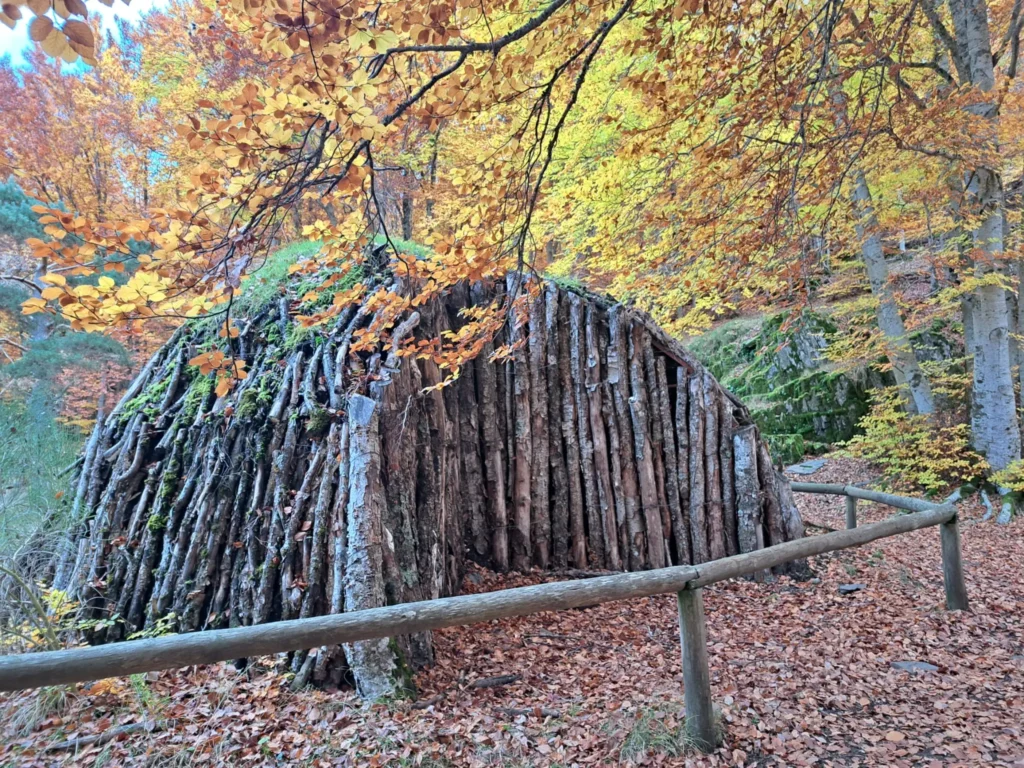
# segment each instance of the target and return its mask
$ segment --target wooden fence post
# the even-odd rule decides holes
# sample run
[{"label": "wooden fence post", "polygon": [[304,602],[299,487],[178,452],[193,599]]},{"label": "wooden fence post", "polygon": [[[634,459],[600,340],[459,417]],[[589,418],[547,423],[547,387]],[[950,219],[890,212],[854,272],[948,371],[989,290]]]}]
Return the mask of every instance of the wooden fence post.
[{"label": "wooden fence post", "polygon": [[685,720],[688,736],[699,749],[705,752],[712,752],[716,745],[716,729],[710,689],[710,676],[707,651],[706,628],[703,606],[703,589],[683,589],[677,593],[684,683]]},{"label": "wooden fence post", "polygon": [[846,527],[848,530],[857,528],[857,498],[850,496],[845,496],[846,506]]},{"label": "wooden fence post", "polygon": [[969,610],[969,605],[963,573],[961,553],[961,545],[957,517],[955,516],[947,522],[940,525],[944,583],[947,609],[952,610]]}]

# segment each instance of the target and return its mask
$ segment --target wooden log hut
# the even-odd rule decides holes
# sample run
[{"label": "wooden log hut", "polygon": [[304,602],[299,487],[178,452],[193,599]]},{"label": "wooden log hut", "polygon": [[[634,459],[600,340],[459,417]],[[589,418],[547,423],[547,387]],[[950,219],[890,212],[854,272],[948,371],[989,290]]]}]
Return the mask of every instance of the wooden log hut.
[{"label": "wooden log hut", "polygon": [[[801,537],[800,516],[747,411],[686,350],[642,313],[601,296],[549,283],[535,287],[528,305],[447,387],[437,362],[396,352],[408,340],[435,338],[464,324],[462,309],[499,300],[512,284],[460,286],[395,322],[388,345],[352,354],[351,341],[374,318],[367,306],[347,308],[331,326],[299,333],[287,300],[274,301],[242,322],[236,352],[251,374],[224,397],[187,360],[222,341],[213,322],[183,326],[145,366],[115,409],[100,415],[80,463],[71,504],[74,528],[59,541],[44,577],[79,600],[91,618],[111,619],[89,639],[101,643],[160,626],[186,632],[377,607],[457,594],[469,560],[496,571],[538,569],[639,570],[704,562]],[[432,661],[433,639],[424,634],[296,653],[288,660],[301,682],[352,679],[364,695],[375,697],[399,685],[406,670]],[[492,362],[495,347],[515,345],[508,361]]]}]

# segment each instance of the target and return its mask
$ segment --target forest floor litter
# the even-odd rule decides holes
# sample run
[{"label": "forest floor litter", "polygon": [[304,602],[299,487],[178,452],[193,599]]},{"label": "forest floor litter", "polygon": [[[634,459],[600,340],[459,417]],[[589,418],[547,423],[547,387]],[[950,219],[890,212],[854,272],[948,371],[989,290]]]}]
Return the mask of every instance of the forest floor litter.
[{"label": "forest floor litter", "polygon": [[[226,664],[103,681],[70,689],[0,695],[0,766],[183,766],[197,765],[394,766],[494,766],[498,767],[611,765],[696,766],[1024,766],[1024,519],[1005,526],[979,521],[984,509],[972,499],[961,506],[964,563],[972,612],[944,611],[938,531],[928,529],[812,559],[815,578],[800,583],[787,577],[767,586],[738,580],[705,589],[713,693],[725,732],[724,745],[712,756],[692,752],[682,734],[683,702],[675,597],[663,596],[443,630],[436,633],[437,663],[416,675],[418,698],[365,706],[350,690],[290,693],[287,676],[274,672],[272,658],[241,672]],[[844,526],[844,501],[838,497],[798,495],[798,502],[811,533]],[[863,482],[872,476],[861,462],[832,458],[812,477],[815,482]],[[553,579],[550,575],[504,576],[474,571],[465,590],[486,591]],[[862,525],[886,518],[892,510],[861,501],[858,511]],[[842,596],[838,587],[851,582],[864,587]]]}]

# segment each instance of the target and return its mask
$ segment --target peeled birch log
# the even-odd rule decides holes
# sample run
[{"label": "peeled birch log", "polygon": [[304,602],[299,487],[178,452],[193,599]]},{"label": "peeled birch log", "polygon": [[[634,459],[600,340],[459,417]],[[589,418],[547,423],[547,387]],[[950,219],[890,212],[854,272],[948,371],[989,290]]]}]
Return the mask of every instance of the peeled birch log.
[{"label": "peeled birch log", "polygon": [[[379,322],[380,310],[349,306],[330,327],[300,331],[287,300],[275,301],[245,319],[233,353],[245,360],[250,375],[224,396],[215,394],[215,379],[186,364],[203,348],[223,343],[212,320],[186,325],[150,360],[115,409],[99,417],[70,486],[73,524],[40,577],[80,599],[87,619],[103,619],[88,641],[119,640],[139,631],[192,631],[344,612],[456,594],[468,559],[496,571],[576,567],[632,570],[699,563],[803,536],[799,514],[746,410],[683,348],[637,311],[594,294],[510,278],[507,284],[462,286],[393,320],[386,343],[351,353],[356,334]],[[352,680],[368,698],[388,693],[408,680],[408,670],[432,661],[433,638],[427,634],[294,653],[288,661],[299,683]],[[530,290],[527,308],[445,387],[442,369],[430,356],[399,355],[397,344],[429,340],[460,329],[466,307],[489,304],[514,290]],[[514,344],[511,356],[491,361],[494,350]]]}]

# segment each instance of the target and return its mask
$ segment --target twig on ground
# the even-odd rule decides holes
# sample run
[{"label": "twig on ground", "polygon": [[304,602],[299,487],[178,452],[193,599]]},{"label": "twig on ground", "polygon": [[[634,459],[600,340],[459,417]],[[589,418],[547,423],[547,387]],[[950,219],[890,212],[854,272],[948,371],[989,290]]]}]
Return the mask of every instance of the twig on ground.
[{"label": "twig on ground", "polygon": [[522,676],[518,674],[508,674],[499,676],[477,679],[470,683],[468,687],[478,689],[497,687],[507,685],[519,681]]}]

